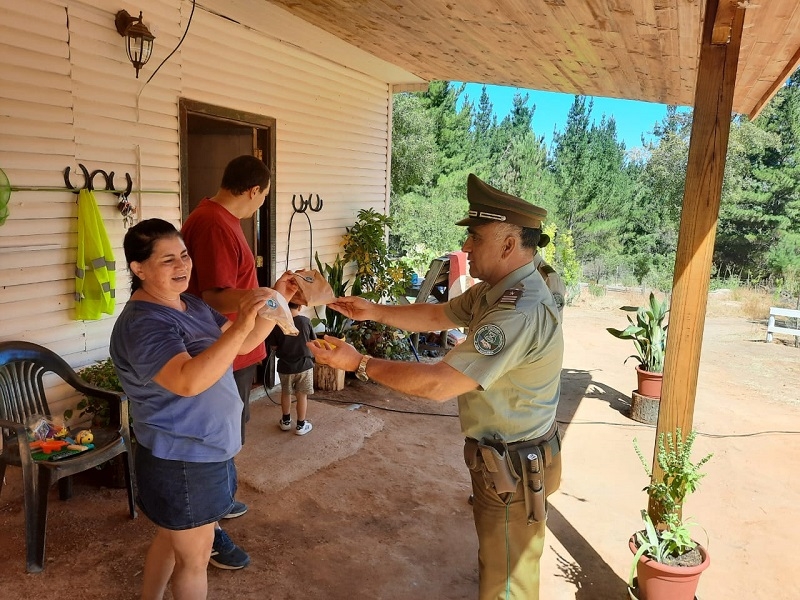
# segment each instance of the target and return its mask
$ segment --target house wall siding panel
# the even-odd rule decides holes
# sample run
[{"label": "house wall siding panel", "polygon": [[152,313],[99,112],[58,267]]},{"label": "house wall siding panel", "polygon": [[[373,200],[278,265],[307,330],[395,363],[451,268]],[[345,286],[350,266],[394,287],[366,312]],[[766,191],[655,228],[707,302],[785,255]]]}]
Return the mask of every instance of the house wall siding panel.
[{"label": "house wall siding panel", "polygon": [[[74,186],[84,185],[78,165],[115,172],[115,187],[121,189],[129,172],[135,185],[131,198],[140,218],[160,217],[181,224],[178,102],[181,97],[276,119],[276,271],[285,269],[293,195],[319,194],[325,203],[322,212],[309,212],[313,233],[313,248],[306,218],[293,219],[288,266],[293,269],[308,266],[316,250],[324,262],[336,256],[344,229],[353,223],[359,209],[370,207],[382,212],[386,206],[389,84],[281,40],[281,32],[262,34],[197,7],[183,44],[148,82],[159,64],[175,49],[187,26],[192,4],[178,0],[142,0],[138,6],[156,36],[153,56],[137,78],[125,54],[123,41],[114,28],[114,15],[122,6],[111,0],[0,0],[0,164],[14,186],[63,187],[63,170],[69,166]],[[89,322],[72,321],[77,218],[76,195],[66,191],[13,191],[9,206],[11,215],[0,231],[0,340],[21,339],[43,344],[62,355],[75,368],[106,358],[115,315]],[[125,230],[112,193],[95,194],[117,259],[117,315],[129,295],[122,243]],[[53,410],[58,413],[78,402],[66,386],[56,386]],[[104,187],[102,177],[95,178],[95,187]]]}]

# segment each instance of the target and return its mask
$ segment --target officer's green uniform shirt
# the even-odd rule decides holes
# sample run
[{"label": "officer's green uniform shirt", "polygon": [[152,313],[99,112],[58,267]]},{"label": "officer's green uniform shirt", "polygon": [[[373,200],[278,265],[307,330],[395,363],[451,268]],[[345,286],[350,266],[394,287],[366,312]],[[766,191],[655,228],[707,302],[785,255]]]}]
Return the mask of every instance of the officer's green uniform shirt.
[{"label": "officer's green uniform shirt", "polygon": [[463,434],[474,439],[501,438],[509,443],[543,436],[553,423],[560,392],[560,374],[563,356],[563,338],[560,315],[552,294],[532,262],[515,270],[494,286],[482,281],[445,305],[445,313],[457,325],[469,327],[468,338],[445,355],[444,362],[479,383],[478,389],[459,396],[459,414]]}]

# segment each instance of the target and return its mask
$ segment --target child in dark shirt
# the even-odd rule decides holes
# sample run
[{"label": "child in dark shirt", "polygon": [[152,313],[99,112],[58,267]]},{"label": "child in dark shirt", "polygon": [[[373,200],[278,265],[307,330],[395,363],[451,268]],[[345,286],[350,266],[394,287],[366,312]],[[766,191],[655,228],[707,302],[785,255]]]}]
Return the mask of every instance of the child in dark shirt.
[{"label": "child in dark shirt", "polygon": [[313,429],[312,424],[307,419],[308,394],[313,394],[313,376],[314,358],[307,346],[307,341],[316,339],[310,320],[306,317],[299,314],[301,306],[290,302],[289,305],[295,326],[301,332],[296,336],[286,336],[280,328],[274,328],[267,339],[267,344],[277,349],[277,369],[281,385],[281,397],[282,417],[279,423],[280,430],[288,431],[292,429],[291,412],[291,395],[294,394],[296,398],[297,423],[295,429],[295,435],[305,435]]}]

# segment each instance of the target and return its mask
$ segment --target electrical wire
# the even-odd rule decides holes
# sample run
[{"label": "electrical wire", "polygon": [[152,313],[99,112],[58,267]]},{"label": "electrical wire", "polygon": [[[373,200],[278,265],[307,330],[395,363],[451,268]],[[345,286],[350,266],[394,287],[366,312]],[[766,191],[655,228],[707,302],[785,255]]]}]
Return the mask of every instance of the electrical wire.
[{"label": "electrical wire", "polygon": [[[345,401],[327,397],[320,397],[316,394],[308,398],[316,401],[352,405],[365,406],[379,410],[396,413],[440,417],[453,417],[458,418],[459,414],[450,414],[421,411],[400,410],[358,401]],[[738,434],[720,434],[708,433],[696,430],[698,436],[716,439],[754,437],[768,435],[800,435],[800,431],[788,430],[767,430]],[[655,429],[655,426],[643,423],[617,423],[605,421],[572,421],[556,420],[559,424],[567,426],[576,425],[604,425],[623,428],[632,428]]]},{"label": "electrical wire", "polygon": [[176,47],[162,61],[147,80],[140,90],[137,96],[140,95],[143,90],[150,82],[163,65],[168,61],[181,46],[188,33],[196,6],[196,0],[192,0],[192,9],[190,13],[186,28]]}]

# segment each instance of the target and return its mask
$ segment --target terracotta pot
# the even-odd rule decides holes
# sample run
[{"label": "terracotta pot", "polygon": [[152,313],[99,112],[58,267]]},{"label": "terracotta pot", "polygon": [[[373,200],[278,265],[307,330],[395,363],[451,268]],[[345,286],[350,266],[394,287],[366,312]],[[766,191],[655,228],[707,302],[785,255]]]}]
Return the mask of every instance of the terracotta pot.
[{"label": "terracotta pot", "polygon": [[663,373],[650,372],[643,369],[638,365],[636,369],[638,384],[637,392],[638,394],[652,398],[660,398],[661,396]]},{"label": "terracotta pot", "polygon": [[[663,564],[644,556],[640,557],[637,567],[638,593],[639,600],[694,600],[700,576],[710,563],[710,557],[705,549],[698,544],[698,549],[703,560],[701,564],[695,567],[676,567]],[[629,546],[633,554],[637,553],[637,548],[634,535],[629,539]]]}]

